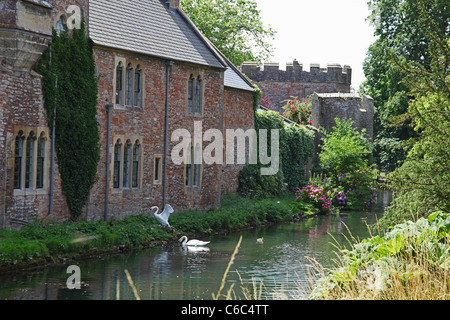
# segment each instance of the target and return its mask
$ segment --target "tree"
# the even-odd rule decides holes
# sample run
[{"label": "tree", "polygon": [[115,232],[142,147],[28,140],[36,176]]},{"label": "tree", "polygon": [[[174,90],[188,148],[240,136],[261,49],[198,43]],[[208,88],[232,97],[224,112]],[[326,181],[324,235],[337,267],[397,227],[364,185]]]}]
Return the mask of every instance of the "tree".
[{"label": "tree", "polygon": [[254,61],[260,63],[266,61],[271,55],[273,48],[269,41],[274,38],[275,31],[268,27],[266,28],[261,21],[260,14],[255,0],[181,0],[181,7],[202,33],[235,65],[239,66],[245,61]]},{"label": "tree", "polygon": [[[49,128],[53,129],[53,120],[55,115],[55,144],[58,164],[62,182],[62,191],[66,198],[67,204],[74,221],[80,216],[89,196],[90,191],[96,180],[97,168],[100,157],[99,134],[97,119],[97,94],[98,90],[93,53],[93,42],[86,35],[84,20],[80,29],[73,29],[72,33],[65,32],[57,33],[54,29],[51,44],[44,53],[35,70],[43,76],[43,82],[44,104]],[[56,116],[53,111],[56,106]]]},{"label": "tree", "polygon": [[383,219],[388,220],[390,225],[409,219],[427,216],[436,211],[450,212],[450,77],[449,73],[450,63],[450,43],[448,22],[449,16],[449,4],[442,10],[446,12],[447,23],[444,29],[442,21],[436,20],[430,12],[429,0],[416,0],[418,14],[416,24],[423,31],[424,42],[428,44],[426,64],[422,61],[410,60],[403,56],[397,56],[393,50],[388,53],[392,65],[405,75],[403,82],[408,88],[410,93],[414,98],[409,102],[407,111],[404,116],[410,118],[417,136],[413,141],[413,145],[402,165],[389,175],[390,186],[397,196],[393,204],[387,211]]},{"label": "tree", "polygon": [[[401,57],[408,61],[416,63],[430,72],[430,39],[421,25],[419,3],[415,0],[369,0],[369,6],[372,11],[371,19],[376,28],[375,34],[379,38],[370,46],[364,65],[364,72],[367,80],[362,86],[360,90],[374,98],[375,109],[374,130],[375,153],[378,157],[377,161],[379,166],[390,171],[401,165],[411,147],[409,139],[417,136],[413,128],[410,118],[404,115],[408,108],[408,101],[414,97],[409,88],[402,80],[407,76],[407,71],[393,65],[391,55]],[[449,36],[448,20],[449,16],[449,6],[447,0],[425,0],[421,2],[428,17],[437,27],[436,33]]]}]

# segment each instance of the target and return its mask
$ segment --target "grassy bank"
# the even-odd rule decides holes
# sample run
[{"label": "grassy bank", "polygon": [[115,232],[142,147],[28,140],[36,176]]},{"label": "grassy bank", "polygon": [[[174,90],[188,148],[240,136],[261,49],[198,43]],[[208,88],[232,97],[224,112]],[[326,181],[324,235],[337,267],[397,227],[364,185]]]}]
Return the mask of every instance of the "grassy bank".
[{"label": "grassy bank", "polygon": [[270,223],[277,223],[292,220],[293,216],[301,212],[307,215],[316,212],[312,206],[295,200],[294,196],[259,200],[251,200],[236,196],[226,196],[222,202],[221,206],[218,210],[205,213],[194,211],[190,211],[174,214],[170,217],[170,223],[175,229],[175,233],[168,233],[156,220],[153,216],[142,215],[130,216],[120,220],[100,221],[87,221],[60,224],[48,222],[45,226],[41,223],[31,223],[27,225],[20,231],[6,230],[0,230],[0,268],[4,269],[9,268],[17,269],[30,266],[61,261],[112,252],[143,248],[161,244],[163,241],[174,242],[182,235],[188,236],[217,234]]},{"label": "grassy bank", "polygon": [[436,213],[427,218],[422,218],[415,222],[410,221],[395,226],[382,237],[377,236],[354,243],[351,250],[340,249],[340,258],[335,268],[326,271],[318,264],[316,270],[319,276],[311,298],[326,299],[381,300],[450,300],[450,214]]}]

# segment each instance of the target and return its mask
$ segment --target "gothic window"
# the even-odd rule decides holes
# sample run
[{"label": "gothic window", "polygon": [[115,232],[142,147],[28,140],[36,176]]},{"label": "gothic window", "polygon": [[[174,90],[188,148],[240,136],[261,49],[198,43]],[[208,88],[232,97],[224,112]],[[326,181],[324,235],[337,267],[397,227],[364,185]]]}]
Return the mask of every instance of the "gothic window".
[{"label": "gothic window", "polygon": [[141,75],[142,77],[140,66],[138,65],[135,71],[135,78],[134,87],[135,85],[134,94],[134,100],[135,106],[140,107],[142,106],[142,92],[141,94],[142,88],[142,80]]},{"label": "gothic window", "polygon": [[194,80],[193,75],[191,75],[188,82],[188,111],[189,113],[193,113],[194,95],[193,91],[194,85]]},{"label": "gothic window", "polygon": [[122,104],[123,90],[123,69],[122,62],[119,62],[119,63],[116,68],[116,104],[120,105]]},{"label": "gothic window", "polygon": [[185,185],[187,186],[191,186],[192,184],[192,156],[191,147],[189,146],[187,151],[185,167]]},{"label": "gothic window", "polygon": [[138,180],[139,174],[139,160],[140,148],[139,141],[136,141],[136,142],[133,147],[133,156],[132,175],[132,186],[133,188],[137,188],[139,184],[139,178]]},{"label": "gothic window", "polygon": [[186,157],[185,170],[185,180],[186,178],[185,185],[188,187],[196,186],[200,186],[201,163],[201,150],[199,144],[194,148],[190,146],[188,149],[188,153]]},{"label": "gothic window", "polygon": [[32,130],[27,138],[26,147],[26,161],[25,182],[25,188],[32,188],[33,186],[34,163],[34,154],[35,142],[36,138],[34,133]]},{"label": "gothic window", "polygon": [[129,188],[130,184],[130,162],[131,144],[129,140],[125,144],[124,148],[123,165],[123,187],[125,188]]},{"label": "gothic window", "polygon": [[126,105],[130,106],[132,105],[132,101],[133,93],[132,95],[133,89],[133,69],[129,63],[126,69],[126,84],[125,99],[125,103]]},{"label": "gothic window", "polygon": [[201,164],[200,159],[200,151],[201,153],[200,147],[198,144],[193,151],[194,151],[193,160],[194,160],[193,167],[194,172],[193,173],[193,180],[192,185],[195,186],[199,186],[200,184],[200,168]]},{"label": "gothic window", "polygon": [[21,183],[22,179],[22,170],[23,154],[24,138],[23,131],[19,131],[15,139],[15,152],[14,173],[14,189],[20,189],[22,185]]},{"label": "gothic window", "polygon": [[121,145],[120,140],[117,140],[114,147],[114,159],[113,178],[113,184],[114,188],[120,188],[120,173],[121,153]]},{"label": "gothic window", "polygon": [[188,81],[188,113],[191,114],[197,115],[201,115],[202,111],[202,97],[203,81],[201,77],[202,76],[194,76],[192,73]]},{"label": "gothic window", "polygon": [[201,112],[201,89],[202,81],[200,77],[197,77],[196,83],[195,96],[195,108],[194,113],[200,114]]},{"label": "gothic window", "polygon": [[41,134],[38,140],[37,147],[37,156],[36,177],[36,189],[40,189],[44,187],[44,172],[45,150],[45,140],[44,133],[41,133]]},{"label": "gothic window", "polygon": [[55,28],[58,34],[60,34],[62,32],[67,32],[68,30],[65,17],[64,18],[63,14],[57,22]]}]

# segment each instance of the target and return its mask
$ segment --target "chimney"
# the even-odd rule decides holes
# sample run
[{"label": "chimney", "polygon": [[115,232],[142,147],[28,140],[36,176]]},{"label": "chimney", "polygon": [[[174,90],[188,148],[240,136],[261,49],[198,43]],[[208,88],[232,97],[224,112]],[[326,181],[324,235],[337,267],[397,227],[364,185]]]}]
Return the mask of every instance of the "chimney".
[{"label": "chimney", "polygon": [[179,0],[168,0],[166,1],[169,6],[173,8],[179,8]]}]

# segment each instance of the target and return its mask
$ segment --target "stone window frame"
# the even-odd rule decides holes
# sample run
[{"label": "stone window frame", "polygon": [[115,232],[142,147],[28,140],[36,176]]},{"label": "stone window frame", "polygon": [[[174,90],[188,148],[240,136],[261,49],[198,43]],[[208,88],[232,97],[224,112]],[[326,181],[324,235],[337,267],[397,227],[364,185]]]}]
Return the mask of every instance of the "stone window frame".
[{"label": "stone window frame", "polygon": [[156,154],[154,155],[153,168],[153,184],[156,185],[160,185],[162,184],[163,176],[162,178],[163,172],[163,155],[161,154]]},{"label": "stone window frame", "polygon": [[[65,14],[60,14],[58,19],[55,20],[54,29],[57,31],[58,35],[61,31],[65,31],[63,32],[67,33],[69,32],[69,29],[67,25],[67,16],[66,18]],[[64,23],[60,24],[60,22],[61,21]],[[60,27],[58,26],[62,26],[62,28]]]},{"label": "stone window frame", "polygon": [[[49,136],[48,127],[43,127],[16,126],[9,143],[9,147],[12,154],[8,163],[8,167],[11,168],[12,175],[11,180],[11,184],[14,191],[14,195],[48,194],[49,185],[51,145]],[[20,184],[16,185],[16,139],[21,133],[22,149],[19,179],[20,177]],[[27,171],[29,176],[28,186],[26,185]],[[27,151],[32,150],[32,154],[28,156]],[[43,143],[40,151],[38,146]],[[27,142],[31,143],[27,149]],[[27,157],[29,161],[27,162]],[[29,166],[27,170],[27,165]]]},{"label": "stone window frame", "polygon": [[[205,97],[204,99],[205,86],[204,73],[196,71],[190,71],[187,76],[186,95],[186,111],[189,116],[198,117],[202,117],[204,110],[204,105]],[[200,83],[199,91],[197,95],[197,87],[199,81]],[[192,85],[190,84],[192,79]],[[196,106],[198,105],[198,111]],[[189,102],[192,101],[192,103]]]},{"label": "stone window frame", "polygon": [[200,161],[199,155],[201,155],[202,151],[198,143],[194,149],[192,142],[188,144],[187,152],[184,171],[183,179],[186,193],[191,193],[195,190],[199,190],[202,186],[203,168],[203,163],[195,164],[195,158]]},{"label": "stone window frame", "polygon": [[[126,190],[130,190],[141,191],[142,187],[143,174],[143,156],[142,137],[138,136],[118,136],[113,136],[112,147],[110,150],[111,159],[110,166],[110,189],[112,189],[114,193],[121,193]],[[125,159],[126,153],[125,147],[128,142],[129,144],[129,158],[128,167],[126,167]],[[134,160],[134,154],[135,146],[138,146],[138,154],[136,160]],[[116,158],[116,144],[120,147],[118,161]],[[127,179],[125,178],[124,169],[127,169]],[[132,178],[136,176],[136,181]],[[116,172],[118,175],[116,178]]]},{"label": "stone window frame", "polygon": [[[113,75],[113,104],[115,109],[142,108],[145,104],[145,76],[143,62],[141,61],[125,59],[125,57],[115,56]],[[119,80],[117,70],[120,65],[121,67],[121,77]],[[119,83],[121,87],[121,97],[117,97]],[[137,87],[137,74],[139,74],[139,87]],[[129,81],[129,75],[131,75],[131,86],[128,87]]]}]

